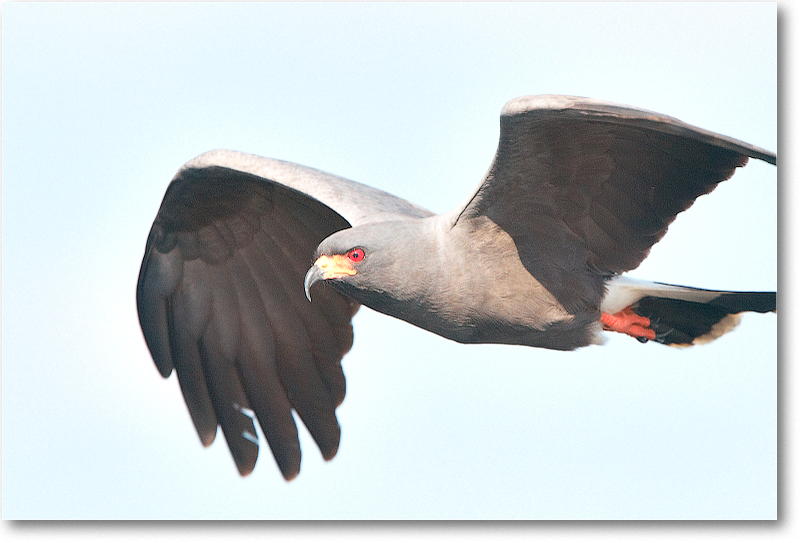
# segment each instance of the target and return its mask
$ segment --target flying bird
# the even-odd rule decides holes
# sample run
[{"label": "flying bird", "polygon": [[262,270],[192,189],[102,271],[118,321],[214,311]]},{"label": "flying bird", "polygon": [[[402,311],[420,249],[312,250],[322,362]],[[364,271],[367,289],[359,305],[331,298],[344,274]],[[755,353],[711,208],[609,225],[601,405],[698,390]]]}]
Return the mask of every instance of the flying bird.
[{"label": "flying bird", "polygon": [[580,97],[546,95],[516,98],[503,106],[499,147],[485,177],[466,199],[441,215],[380,190],[308,167],[229,150],[210,151],[184,164],[169,185],[148,238],[137,286],[137,307],[144,338],[160,373],[167,378],[174,368],[188,409],[203,446],[211,445],[220,426],[241,476],[252,472],[259,452],[258,424],[286,481],[299,474],[301,454],[293,409],[307,427],[326,460],[337,453],[341,431],[334,411],[346,395],[341,360],[353,344],[352,317],[362,304],[457,342],[511,344],[565,350],[603,343],[603,330],[622,332],[641,341],[687,346],[712,340],[734,327],[741,312],[775,312],[776,292],[721,292],[630,279],[621,274],[637,267],[679,213],[747,163],[749,157],[776,164],[775,153],[646,110]]}]

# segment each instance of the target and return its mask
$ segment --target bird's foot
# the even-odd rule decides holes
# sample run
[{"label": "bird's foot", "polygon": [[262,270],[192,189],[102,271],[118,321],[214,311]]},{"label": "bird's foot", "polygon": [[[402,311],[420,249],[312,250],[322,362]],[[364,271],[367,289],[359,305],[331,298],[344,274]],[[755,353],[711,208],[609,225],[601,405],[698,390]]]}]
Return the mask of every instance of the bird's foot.
[{"label": "bird's foot", "polygon": [[650,328],[650,319],[636,314],[629,307],[619,312],[614,314],[602,312],[600,320],[605,330],[613,331],[623,333],[632,336],[640,341],[653,340],[656,336],[655,331]]}]

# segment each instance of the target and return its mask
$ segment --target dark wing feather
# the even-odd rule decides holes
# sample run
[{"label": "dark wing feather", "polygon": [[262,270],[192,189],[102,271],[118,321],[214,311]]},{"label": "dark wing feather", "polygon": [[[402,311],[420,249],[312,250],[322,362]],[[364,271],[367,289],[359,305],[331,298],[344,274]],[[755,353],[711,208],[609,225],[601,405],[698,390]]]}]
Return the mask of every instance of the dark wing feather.
[{"label": "dark wing feather", "polygon": [[710,192],[753,157],[775,164],[775,155],[762,149],[691,126],[673,118],[643,110],[582,98],[558,96],[540,96],[515,99],[503,108],[499,148],[488,174],[458,216],[457,222],[485,215],[508,233],[515,242],[524,265],[569,311],[597,308],[602,294],[602,278],[638,267],[678,213],[688,208],[698,196]]},{"label": "dark wing feather", "polygon": [[340,361],[353,342],[351,319],[359,305],[328,289],[321,289],[309,304],[303,291],[303,277],[319,241],[350,224],[331,208],[300,192],[249,173],[218,165],[182,169],[169,187],[149,236],[136,293],[141,327],[159,371],[166,377],[175,368],[188,409],[203,445],[212,443],[219,423],[240,472],[244,475],[253,470],[258,450],[253,414],[258,421],[283,475],[289,480],[300,471],[300,451],[297,431],[291,411],[295,409],[328,460],[337,450],[340,432],[334,410],[344,399],[345,383]]}]

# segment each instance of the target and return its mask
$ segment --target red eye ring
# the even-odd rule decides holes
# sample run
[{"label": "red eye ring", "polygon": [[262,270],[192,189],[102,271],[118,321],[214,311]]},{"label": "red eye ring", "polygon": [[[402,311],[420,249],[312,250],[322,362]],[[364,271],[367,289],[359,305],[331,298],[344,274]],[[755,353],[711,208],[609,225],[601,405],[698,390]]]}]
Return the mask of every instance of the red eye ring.
[{"label": "red eye ring", "polygon": [[347,252],[346,256],[353,262],[359,262],[363,260],[365,256],[364,250],[360,248],[354,248]]}]

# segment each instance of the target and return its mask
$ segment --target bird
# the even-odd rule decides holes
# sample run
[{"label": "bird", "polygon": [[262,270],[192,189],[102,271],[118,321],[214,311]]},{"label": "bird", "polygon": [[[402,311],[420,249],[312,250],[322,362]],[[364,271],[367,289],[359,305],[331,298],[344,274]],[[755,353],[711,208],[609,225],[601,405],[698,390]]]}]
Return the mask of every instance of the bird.
[{"label": "bird", "polygon": [[743,312],[776,312],[776,293],[716,291],[633,279],[624,274],[637,267],[679,214],[753,158],[776,166],[776,153],[644,109],[576,96],[539,95],[514,98],[501,111],[499,145],[489,169],[475,190],[448,212],[438,214],[376,188],[305,166],[221,148],[200,155],[183,165],[169,184],[148,237],[137,285],[137,310],[144,339],[159,372],[165,379],[175,370],[187,408],[203,446],[211,445],[220,427],[240,476],[253,472],[259,452],[258,424],[283,478],[290,481],[300,473],[301,451],[293,411],[300,417],[326,461],[336,456],[341,432],[335,411],[345,398],[345,377],[340,363],[355,341],[351,320],[361,304],[456,342],[509,344],[567,351],[604,343],[605,331],[620,332],[642,342],[687,347],[711,341],[734,328]]}]

